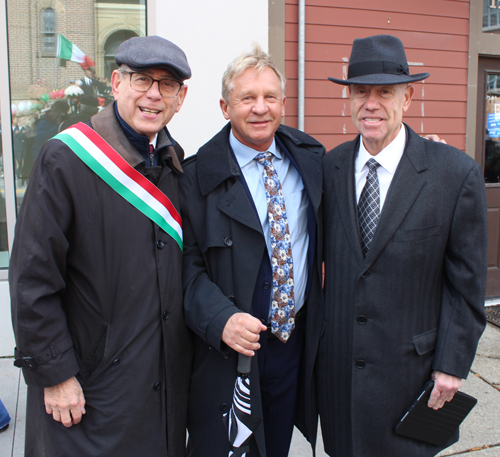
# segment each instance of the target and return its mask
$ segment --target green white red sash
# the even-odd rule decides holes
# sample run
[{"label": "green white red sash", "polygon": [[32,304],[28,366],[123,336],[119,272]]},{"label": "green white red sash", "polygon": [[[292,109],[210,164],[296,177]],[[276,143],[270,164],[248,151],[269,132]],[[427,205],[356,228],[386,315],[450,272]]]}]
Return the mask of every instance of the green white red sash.
[{"label": "green white red sash", "polygon": [[96,132],[86,124],[78,123],[53,137],[62,141],[92,170],[114,190],[126,200],[154,222],[173,238],[182,250],[183,246],[182,235],[182,222],[180,216],[166,195],[145,177],[135,169],[119,154]]}]

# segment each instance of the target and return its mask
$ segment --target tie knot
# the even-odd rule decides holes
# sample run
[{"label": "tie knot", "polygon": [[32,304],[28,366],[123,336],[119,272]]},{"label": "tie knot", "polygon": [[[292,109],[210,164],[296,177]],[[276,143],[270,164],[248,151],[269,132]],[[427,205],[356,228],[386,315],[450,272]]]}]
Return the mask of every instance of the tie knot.
[{"label": "tie knot", "polygon": [[261,152],[253,159],[264,165],[266,165],[266,162],[270,163],[270,160],[272,153],[268,152]]},{"label": "tie knot", "polygon": [[154,148],[153,144],[149,144],[149,148],[150,154],[153,154],[154,152]]},{"label": "tie knot", "polygon": [[371,172],[376,171],[377,169],[380,165],[375,159],[371,158],[365,163]]}]

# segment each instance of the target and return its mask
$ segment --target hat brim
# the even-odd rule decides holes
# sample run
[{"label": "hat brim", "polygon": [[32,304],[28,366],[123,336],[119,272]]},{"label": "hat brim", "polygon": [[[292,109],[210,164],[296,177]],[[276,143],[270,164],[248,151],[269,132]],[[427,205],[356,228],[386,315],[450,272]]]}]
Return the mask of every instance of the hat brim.
[{"label": "hat brim", "polygon": [[137,72],[141,72],[152,69],[162,69],[170,72],[177,81],[182,82],[187,78],[183,77],[179,72],[177,68],[168,65],[157,63],[159,64],[155,64],[140,66],[133,66],[127,65],[131,71]]},{"label": "hat brim", "polygon": [[423,73],[412,75],[398,75],[383,73],[378,74],[372,74],[355,77],[345,80],[328,77],[329,80],[337,84],[346,85],[356,84],[361,85],[389,85],[402,84],[419,81],[427,78],[431,75],[428,73]]}]

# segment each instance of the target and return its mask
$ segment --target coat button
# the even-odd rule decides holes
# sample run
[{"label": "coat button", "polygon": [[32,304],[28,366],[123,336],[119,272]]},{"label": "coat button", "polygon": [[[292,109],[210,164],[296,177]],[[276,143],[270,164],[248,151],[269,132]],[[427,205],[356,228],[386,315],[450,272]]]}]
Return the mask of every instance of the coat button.
[{"label": "coat button", "polygon": [[365,279],[369,277],[371,273],[369,270],[367,270],[361,274],[361,278]]},{"label": "coat button", "polygon": [[266,282],[263,284],[263,288],[266,290],[270,288],[270,284]]},{"label": "coat button", "polygon": [[224,244],[229,247],[232,246],[233,242],[231,238],[229,237],[225,237],[224,240]]},{"label": "coat button", "polygon": [[156,384],[155,382],[154,389],[156,391],[160,390],[161,386],[161,382],[157,382]]},{"label": "coat button", "polygon": [[115,365],[116,365],[120,363],[120,359],[118,358],[116,359],[112,362],[114,366]]},{"label": "coat button", "polygon": [[366,316],[362,315],[360,315],[357,320],[359,324],[363,325],[367,323],[368,320]]},{"label": "coat button", "polygon": [[162,240],[158,240],[157,243],[157,248],[159,249],[163,249],[165,245],[165,244]]},{"label": "coat button", "polygon": [[228,410],[228,406],[227,403],[223,403],[220,405],[220,409],[222,412],[226,412]]},{"label": "coat button", "polygon": [[360,369],[363,369],[366,365],[365,361],[361,359],[360,359],[356,361],[356,367]]},{"label": "coat button", "polygon": [[235,303],[235,301],[236,301],[234,296],[230,295],[229,297],[228,295],[228,299],[233,303]]},{"label": "coat button", "polygon": [[167,311],[163,311],[162,316],[163,320],[167,320],[169,317],[169,313]]}]

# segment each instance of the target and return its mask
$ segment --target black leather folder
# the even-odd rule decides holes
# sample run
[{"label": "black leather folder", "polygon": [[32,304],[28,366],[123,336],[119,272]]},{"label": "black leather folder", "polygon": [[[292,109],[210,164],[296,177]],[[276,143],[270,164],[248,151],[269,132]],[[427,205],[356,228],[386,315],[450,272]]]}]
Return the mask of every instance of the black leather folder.
[{"label": "black leather folder", "polygon": [[402,418],[396,425],[395,430],[397,434],[423,441],[437,445],[445,445],[477,402],[475,398],[462,392],[457,391],[452,401],[448,402],[439,410],[434,410],[428,407],[427,403],[434,385],[434,381],[429,381]]}]

